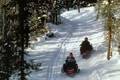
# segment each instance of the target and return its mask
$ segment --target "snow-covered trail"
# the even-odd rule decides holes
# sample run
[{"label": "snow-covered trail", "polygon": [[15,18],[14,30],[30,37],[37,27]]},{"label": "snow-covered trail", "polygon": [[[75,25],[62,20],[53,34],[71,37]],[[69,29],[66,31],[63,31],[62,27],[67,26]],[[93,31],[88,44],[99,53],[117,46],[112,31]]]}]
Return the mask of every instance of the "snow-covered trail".
[{"label": "snow-covered trail", "polygon": [[33,44],[35,46],[30,47],[33,49],[28,48],[30,49],[27,50],[31,52],[29,54],[32,56],[28,58],[35,60],[37,63],[42,62],[42,64],[43,70],[40,72],[44,73],[42,75],[38,75],[38,78],[33,74],[37,74],[35,73],[33,73],[32,77],[36,78],[35,79],[35,80],[39,79],[40,78],[43,80],[51,80],[52,77],[53,79],[54,72],[52,71],[54,67],[54,65],[58,62],[56,61],[59,57],[61,53],[62,55],[63,49],[64,51],[64,47],[66,43],[67,40],[68,42],[69,38],[71,38],[73,30],[75,29],[73,25],[71,25],[71,21],[68,19],[63,17],[63,20],[66,21],[62,24],[58,26],[53,25],[51,24],[47,24],[53,28],[53,27],[55,28],[51,31],[54,31],[56,36],[55,38],[44,40],[39,41],[41,42],[37,42]]},{"label": "snow-covered trail", "polygon": [[[75,80],[76,80],[80,79],[78,77],[82,78],[82,80],[88,80],[88,77],[86,77],[86,74],[90,75],[90,72],[82,72],[82,70],[87,70],[90,65],[90,64],[89,60],[85,60],[80,57],[79,48],[79,46],[81,42],[84,38],[87,35],[90,40],[92,44],[93,42],[93,46],[96,47],[95,45],[99,43],[99,42],[95,43],[95,42],[98,38],[102,37],[103,31],[101,26],[100,25],[101,23],[96,21],[96,15],[94,12],[94,8],[86,8],[80,13],[78,13],[77,10],[70,11],[62,14],[63,24],[62,24],[58,26],[57,25],[57,29],[54,29],[55,32],[56,30],[57,38],[51,39],[42,42],[38,42],[35,46],[34,44],[34,49],[32,49],[30,54],[33,56],[31,58],[36,60],[36,62],[40,62],[41,60],[43,69],[41,72],[41,73],[44,73],[40,75],[33,73],[32,77],[36,78],[35,79],[35,80],[39,80],[40,77],[43,80],[57,80],[61,79],[63,80],[67,80],[70,78],[64,75],[61,75],[61,68],[63,64],[65,59],[69,52],[73,52],[73,53],[75,56],[78,64],[81,70],[81,74],[76,77],[75,76]],[[102,42],[103,41],[101,38],[100,42]],[[48,24],[51,26],[54,26],[50,24]],[[56,27],[55,25],[54,28],[56,28]]]},{"label": "snow-covered trail", "polygon": [[[93,55],[97,55],[98,54],[95,54],[99,52],[97,48],[100,47],[98,46],[103,44],[100,44],[104,41],[103,32],[103,27],[102,27],[100,22],[98,21],[96,21],[96,17],[95,17],[96,15],[93,10],[95,9],[91,8],[91,11],[89,8],[87,12],[87,9],[82,11],[81,12],[80,14],[76,12],[72,11],[73,13],[77,13],[76,14],[72,14],[70,15],[69,16],[70,12],[68,14],[67,12],[68,16],[65,12],[62,16],[66,17],[70,20],[70,23],[73,27],[74,25],[75,30],[72,31],[72,36],[66,43],[64,47],[64,51],[62,55],[61,53],[61,56],[57,62],[58,62],[57,65],[53,65],[57,67],[55,68],[54,69],[54,73],[57,73],[53,76],[55,76],[54,79],[50,79],[53,80],[80,80],[78,79],[85,80],[90,80],[89,77],[94,69],[91,69],[92,67],[95,68],[94,67],[91,63],[91,61],[92,61],[96,60],[93,58],[91,59],[91,58],[87,60],[82,59],[80,55],[79,48],[80,43],[81,43],[84,38],[85,37],[87,36],[92,44],[93,44],[95,51],[93,54]],[[73,53],[76,58],[78,65],[81,70],[80,74],[76,75],[76,77],[72,78],[65,75],[66,74],[61,74],[61,70],[62,64],[63,64],[66,57],[69,53],[69,52],[73,52]],[[73,16],[75,17],[72,18],[70,17]],[[81,16],[78,17],[78,15],[79,15]],[[76,17],[74,16],[75,15],[76,15]],[[98,40],[99,37],[99,42]],[[65,14],[65,16],[63,15]]]},{"label": "snow-covered trail", "polygon": [[[89,7],[87,8],[83,8],[79,14],[77,10],[75,10],[67,11],[62,14],[61,15],[63,23],[63,24],[58,25],[48,24],[51,28],[53,32],[55,32],[56,37],[50,39],[44,40],[44,38],[41,38],[43,39],[33,44],[35,45],[28,49],[30,55],[31,55],[30,59],[35,59],[33,60],[37,63],[42,63],[41,71],[33,72],[32,73],[29,78],[29,80],[109,80],[108,78],[109,76],[117,74],[117,75],[120,74],[117,70],[120,70],[119,66],[111,68],[110,66],[118,65],[120,64],[118,60],[116,58],[108,62],[106,59],[106,51],[107,49],[104,43],[104,38],[103,33],[104,35],[103,25],[101,21],[97,21],[96,19],[96,15],[94,7]],[[70,52],[73,52],[79,67],[81,69],[80,73],[79,73],[73,77],[69,77],[62,73],[61,74],[61,69],[63,64],[66,57]],[[83,59],[82,60],[79,49],[81,47],[79,46],[86,36],[88,37],[93,46],[95,51],[93,52],[92,56],[88,59]],[[111,76],[111,78],[110,80],[114,79]]]}]

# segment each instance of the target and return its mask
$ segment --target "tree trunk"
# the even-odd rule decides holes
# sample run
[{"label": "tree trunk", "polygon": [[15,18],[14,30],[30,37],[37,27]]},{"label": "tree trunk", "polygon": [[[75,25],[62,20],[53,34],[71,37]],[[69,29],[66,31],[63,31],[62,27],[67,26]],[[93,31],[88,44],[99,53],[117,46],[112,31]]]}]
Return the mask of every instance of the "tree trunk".
[{"label": "tree trunk", "polygon": [[21,72],[20,75],[20,80],[25,80],[25,74],[24,69],[25,71],[24,64],[24,15],[25,17],[24,13],[25,1],[23,0],[18,0],[19,10],[19,26],[18,30],[19,28],[20,38],[21,40],[20,41],[21,45],[20,46],[21,49],[20,54],[21,59],[20,72]]},{"label": "tree trunk", "polygon": [[112,51],[111,48],[112,44],[111,46],[112,42],[112,20],[111,7],[111,0],[108,0],[108,14],[107,25],[109,30],[108,37],[109,42],[108,43],[108,51],[107,58],[109,61],[112,55]]},{"label": "tree trunk", "polygon": [[78,11],[80,14],[80,0],[77,0],[77,3]]}]

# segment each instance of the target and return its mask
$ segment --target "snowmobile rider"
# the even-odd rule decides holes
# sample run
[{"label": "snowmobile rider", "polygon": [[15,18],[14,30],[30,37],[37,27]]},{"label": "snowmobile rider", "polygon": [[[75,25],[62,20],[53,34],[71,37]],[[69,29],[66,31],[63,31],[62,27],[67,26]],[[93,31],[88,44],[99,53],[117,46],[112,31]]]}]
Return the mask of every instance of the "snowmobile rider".
[{"label": "snowmobile rider", "polygon": [[78,65],[76,63],[75,56],[74,58],[72,51],[69,55],[68,57],[67,55],[66,62],[63,66],[63,71],[66,72],[67,68],[74,68],[76,73],[78,69]]},{"label": "snowmobile rider", "polygon": [[80,44],[81,48],[80,49],[82,55],[85,51],[91,51],[93,48],[89,41],[88,42],[88,38],[86,36],[85,38],[81,45]]},{"label": "snowmobile rider", "polygon": [[71,63],[76,63],[75,56],[74,58],[72,51],[71,53],[70,51],[69,56],[67,56],[66,61],[66,63],[73,62]]}]

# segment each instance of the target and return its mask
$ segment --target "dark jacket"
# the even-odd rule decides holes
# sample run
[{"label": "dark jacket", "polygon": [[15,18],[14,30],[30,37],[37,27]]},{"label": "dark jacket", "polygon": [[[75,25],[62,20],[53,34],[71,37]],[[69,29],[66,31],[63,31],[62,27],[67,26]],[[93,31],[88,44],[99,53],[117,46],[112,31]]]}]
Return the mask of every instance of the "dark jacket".
[{"label": "dark jacket", "polygon": [[86,40],[82,42],[81,47],[88,47],[90,44],[90,42]]}]

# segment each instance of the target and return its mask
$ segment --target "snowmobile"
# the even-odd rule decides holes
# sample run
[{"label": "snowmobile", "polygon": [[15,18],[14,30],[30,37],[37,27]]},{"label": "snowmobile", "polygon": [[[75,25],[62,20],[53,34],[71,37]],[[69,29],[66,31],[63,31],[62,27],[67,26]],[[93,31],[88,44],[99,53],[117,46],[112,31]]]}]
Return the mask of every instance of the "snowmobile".
[{"label": "snowmobile", "polygon": [[55,34],[53,32],[50,32],[45,35],[49,38],[51,38],[55,37]]},{"label": "snowmobile", "polygon": [[87,51],[82,54],[82,58],[87,59],[91,56],[91,51]]},{"label": "snowmobile", "polygon": [[85,58],[86,59],[90,57],[91,55],[91,51],[92,53],[93,49],[92,45],[88,45],[87,47],[82,47],[81,45],[80,50],[80,52],[82,56],[82,58]]},{"label": "snowmobile", "polygon": [[66,73],[67,75],[72,77],[77,73],[80,71],[80,69],[76,70],[78,71],[76,72],[74,68],[68,68],[66,71]]},{"label": "snowmobile", "polygon": [[62,73],[64,73],[68,75],[69,76],[73,77],[76,73],[80,72],[80,69],[78,69],[78,65],[76,64],[66,63],[68,64],[64,63],[66,64],[63,64],[62,71]]}]

